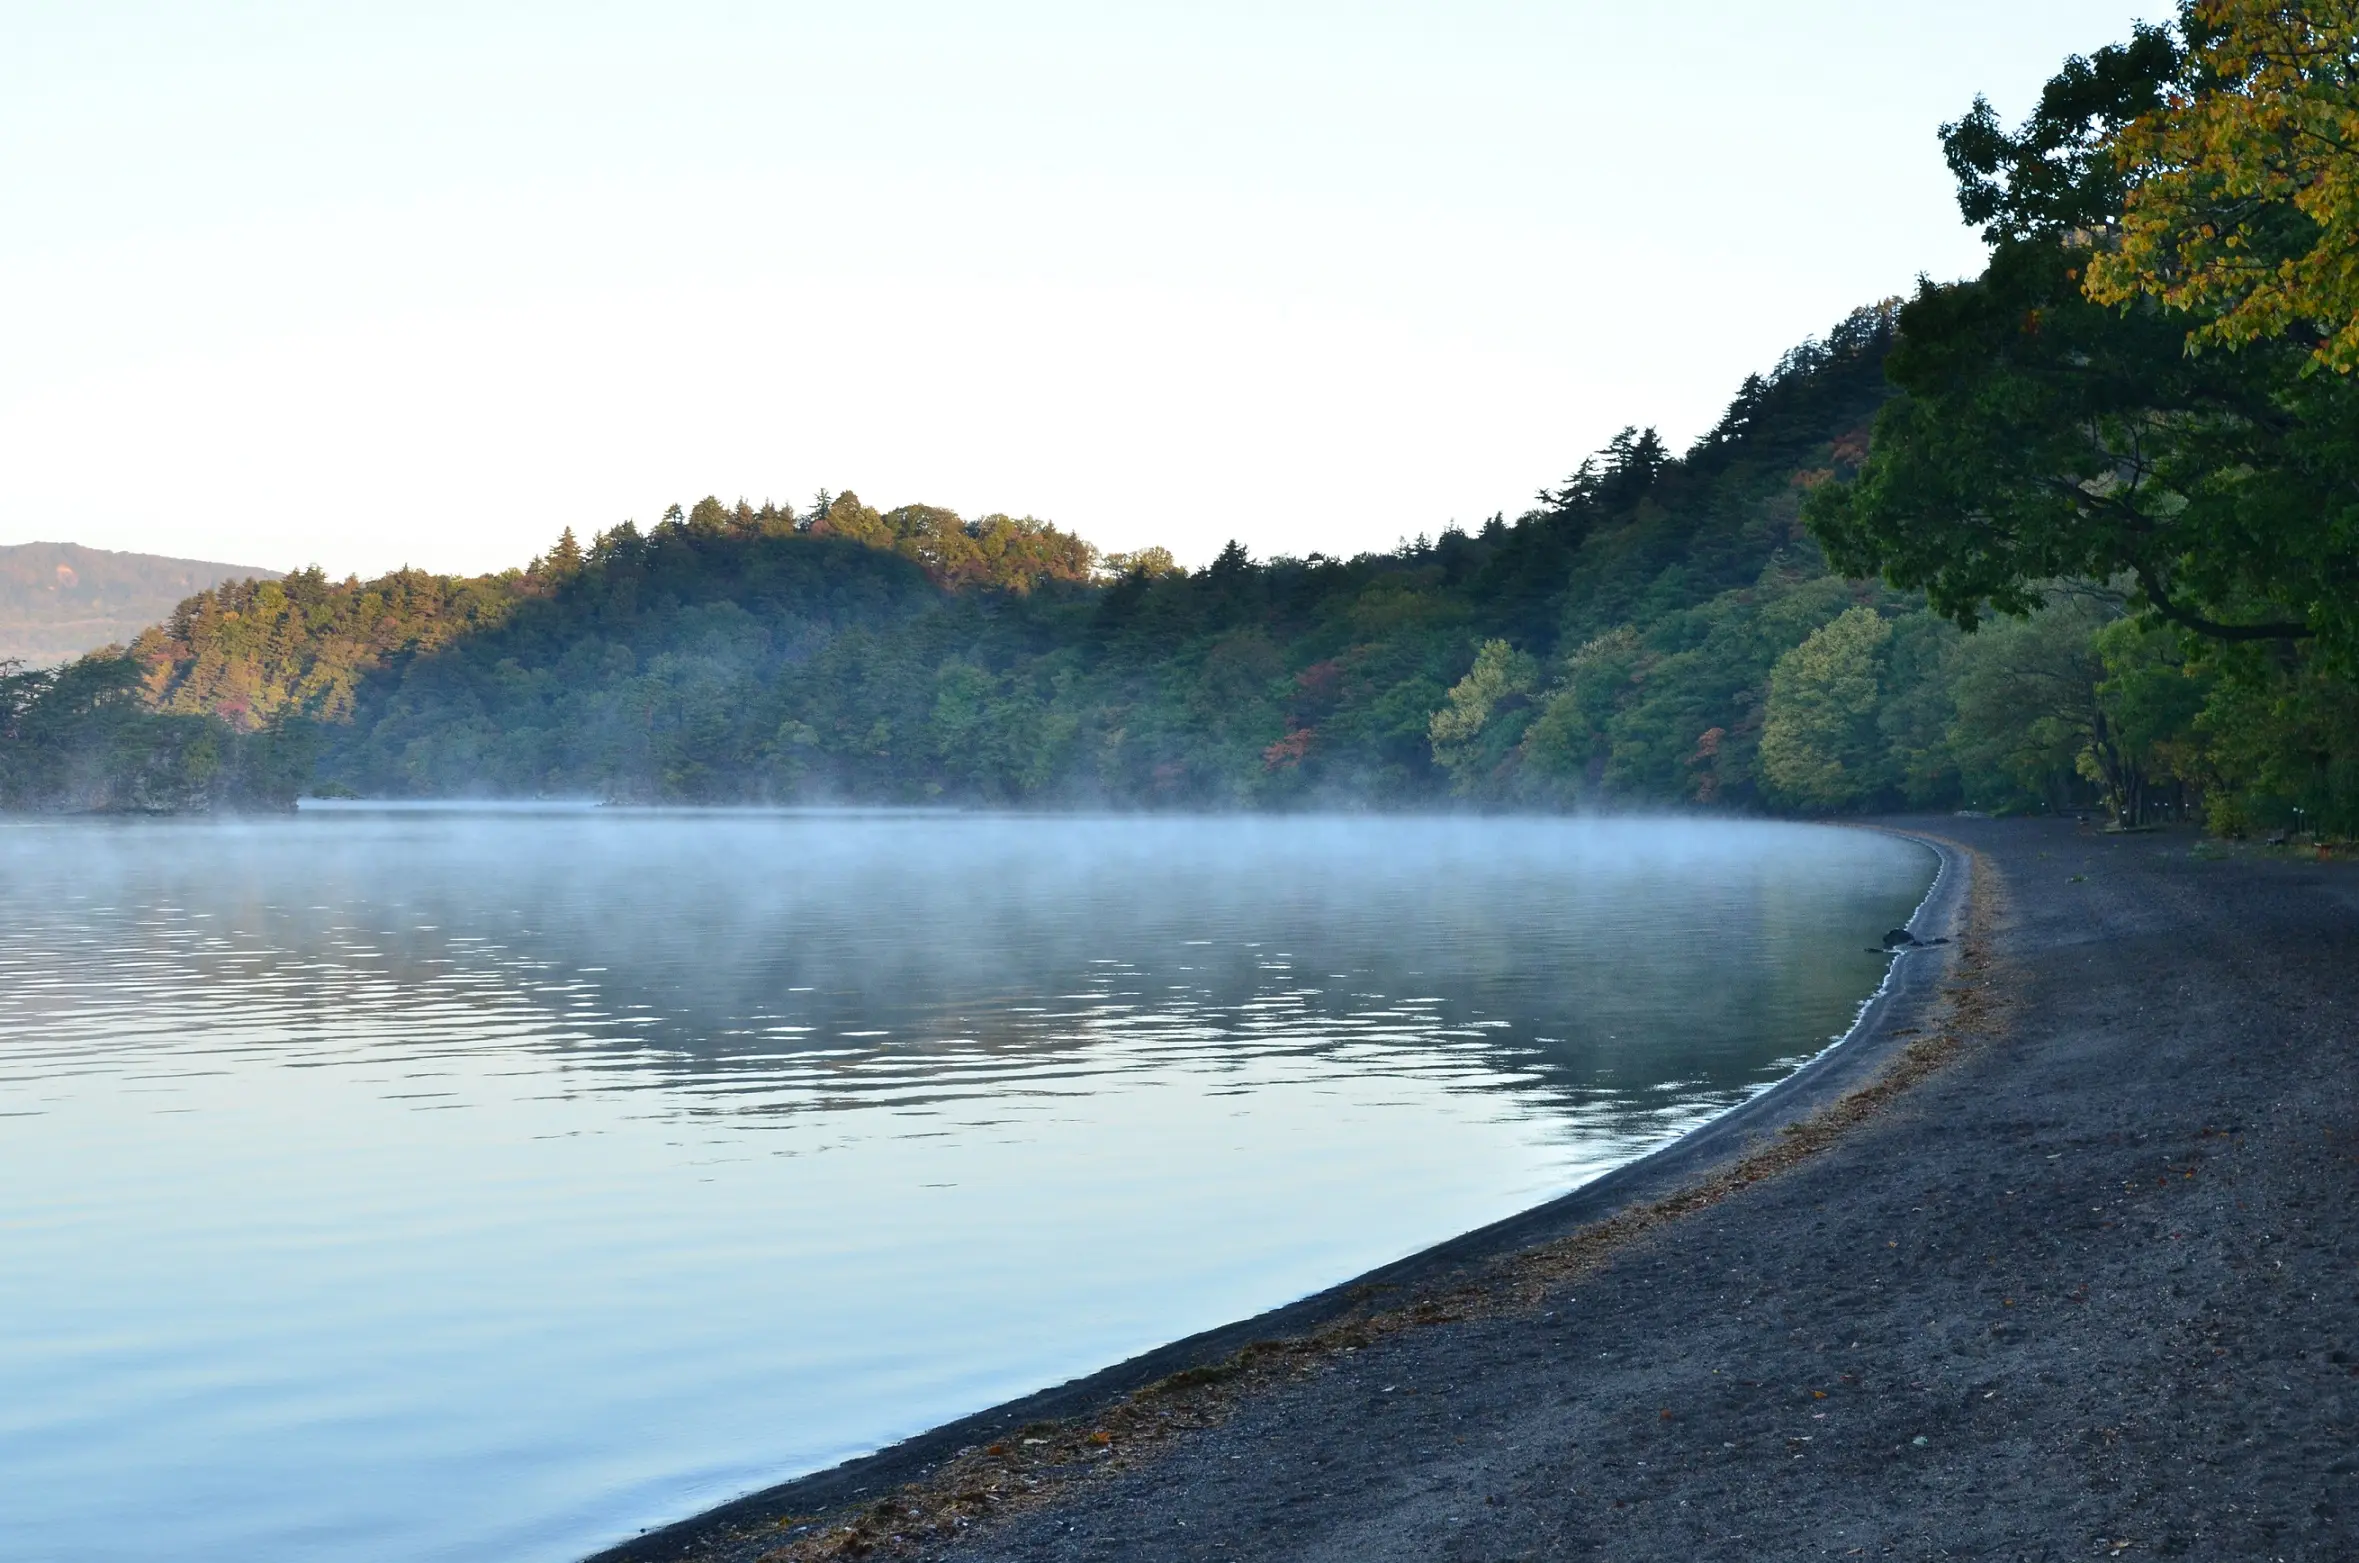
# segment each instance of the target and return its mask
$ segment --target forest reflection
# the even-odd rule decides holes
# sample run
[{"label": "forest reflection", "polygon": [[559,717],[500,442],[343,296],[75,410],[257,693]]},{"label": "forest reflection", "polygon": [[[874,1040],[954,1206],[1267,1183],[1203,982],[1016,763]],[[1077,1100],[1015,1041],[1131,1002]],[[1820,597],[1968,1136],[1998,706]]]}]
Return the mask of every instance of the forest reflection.
[{"label": "forest reflection", "polygon": [[[1080,1092],[1098,1071],[1182,1066],[1218,1074],[1274,1052],[1352,1072],[1396,1066],[1642,1116],[1660,1109],[1668,1086],[1687,1099],[1737,1095],[1826,1041],[1880,966],[1862,947],[1924,877],[1907,848],[1854,833],[1786,826],[1646,821],[643,813],[558,810],[354,812],[248,826],[148,824],[54,836],[14,833],[16,896],[48,900],[54,978],[16,996],[20,1018],[137,1003],[160,980],[199,994],[240,1046],[293,1063],[368,1028],[375,1063],[491,1048],[540,1054],[572,1089],[660,1089],[687,1110],[758,1115],[925,1102],[1010,1090]],[[1862,902],[1863,878],[1891,892]]]},{"label": "forest reflection", "polygon": [[1934,866],[1923,848],[1868,832],[1728,822],[1387,818],[724,814],[532,809],[329,811],[247,822],[94,819],[0,823],[0,1111],[13,1172],[0,1187],[13,1264],[0,1268],[0,1466],[20,1477],[0,1526],[6,1556],[64,1556],[93,1533],[197,1563],[306,1554],[322,1534],[355,1563],[573,1558],[639,1528],[1336,1282],[1597,1176],[1772,1081],[1844,1028],[1884,968],[1864,947],[1920,898]]}]

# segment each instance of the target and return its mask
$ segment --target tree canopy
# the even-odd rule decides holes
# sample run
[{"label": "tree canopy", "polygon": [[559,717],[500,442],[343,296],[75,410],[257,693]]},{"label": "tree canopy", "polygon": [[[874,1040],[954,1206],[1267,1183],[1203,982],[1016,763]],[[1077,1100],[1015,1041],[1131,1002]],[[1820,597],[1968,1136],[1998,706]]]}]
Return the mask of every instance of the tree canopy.
[{"label": "tree canopy", "polygon": [[2144,111],[2108,131],[2105,150],[2122,188],[2118,239],[2090,256],[2086,291],[2097,302],[2121,304],[2149,297],[2191,317],[2190,345],[2238,347],[2287,339],[2309,350],[2312,364],[2346,374],[2359,364],[2359,0],[2197,0],[2181,12],[2187,46]]},{"label": "tree canopy", "polygon": [[2064,67],[2021,127],[2007,133],[1982,101],[1943,134],[1967,217],[1984,222],[1994,250],[1982,276],[1957,284],[1924,283],[1900,313],[1889,373],[1903,393],[1881,412],[1860,477],[1815,494],[1809,522],[1837,566],[1926,591],[1935,607],[1969,628],[1987,611],[2023,612],[2059,577],[2126,578],[2136,608],[2216,642],[2310,642],[2337,667],[2359,666],[2359,431],[2359,395],[2344,377],[2307,375],[2314,344],[2296,336],[2251,337],[2239,353],[2189,353],[2187,307],[2140,291],[2119,299],[2091,279],[2097,268],[2130,264],[2123,224],[2158,177],[2148,161],[2155,126],[2185,112],[2215,71],[2219,30],[2191,12],[2192,49],[2157,29]]}]

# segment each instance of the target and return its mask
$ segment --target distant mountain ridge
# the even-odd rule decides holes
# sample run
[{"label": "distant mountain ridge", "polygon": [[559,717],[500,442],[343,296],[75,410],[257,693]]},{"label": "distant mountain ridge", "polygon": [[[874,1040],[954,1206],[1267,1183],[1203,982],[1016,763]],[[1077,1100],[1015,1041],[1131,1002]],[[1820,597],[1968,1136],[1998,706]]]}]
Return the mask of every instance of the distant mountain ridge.
[{"label": "distant mountain ridge", "polygon": [[144,629],[167,618],[181,601],[230,580],[280,578],[281,572],[255,567],[92,548],[72,543],[34,542],[0,546],[0,662],[15,660],[34,666],[54,665],[111,644],[129,644]]}]

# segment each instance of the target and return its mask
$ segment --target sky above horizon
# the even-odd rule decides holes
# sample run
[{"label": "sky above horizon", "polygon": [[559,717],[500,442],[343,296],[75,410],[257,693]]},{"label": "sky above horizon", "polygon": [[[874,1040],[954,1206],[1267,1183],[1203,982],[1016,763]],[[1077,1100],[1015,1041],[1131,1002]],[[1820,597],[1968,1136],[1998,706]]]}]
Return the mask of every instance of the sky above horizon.
[{"label": "sky above horizon", "polygon": [[1958,219],[1935,133],[1983,91],[2013,120],[2067,55],[2118,40],[2155,8],[2072,0],[1849,4],[939,4],[19,4],[0,61],[0,320],[0,544],[45,539],[281,568],[489,570],[523,562],[569,524],[582,534],[709,494],[803,503],[815,489],[1045,517],[1112,550],[1161,543],[1199,564],[1233,536],[1267,553],[1354,553],[1525,506],[1625,424],[1656,424],[1677,448],[1714,423],[1740,380],[1865,302],[1980,268],[1981,244]]}]

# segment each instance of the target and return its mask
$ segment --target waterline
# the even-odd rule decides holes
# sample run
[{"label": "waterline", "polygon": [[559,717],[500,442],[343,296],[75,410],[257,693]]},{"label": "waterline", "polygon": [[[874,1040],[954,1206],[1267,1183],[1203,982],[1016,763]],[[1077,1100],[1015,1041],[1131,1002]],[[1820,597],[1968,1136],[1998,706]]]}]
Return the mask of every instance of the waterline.
[{"label": "waterline", "polygon": [[1201,1328],[1255,1312],[1531,1204],[1660,1143],[1775,1080],[1845,1027],[1884,965],[1861,947],[1915,904],[1932,867],[1922,848],[1848,832],[1777,826],[1473,821],[370,817],[342,811],[222,829],[108,822],[0,832],[8,870],[0,988],[12,1264],[0,1297],[25,1332],[0,1350],[0,1454],[35,1501],[0,1517],[0,1551],[39,1556],[562,1557]]}]

